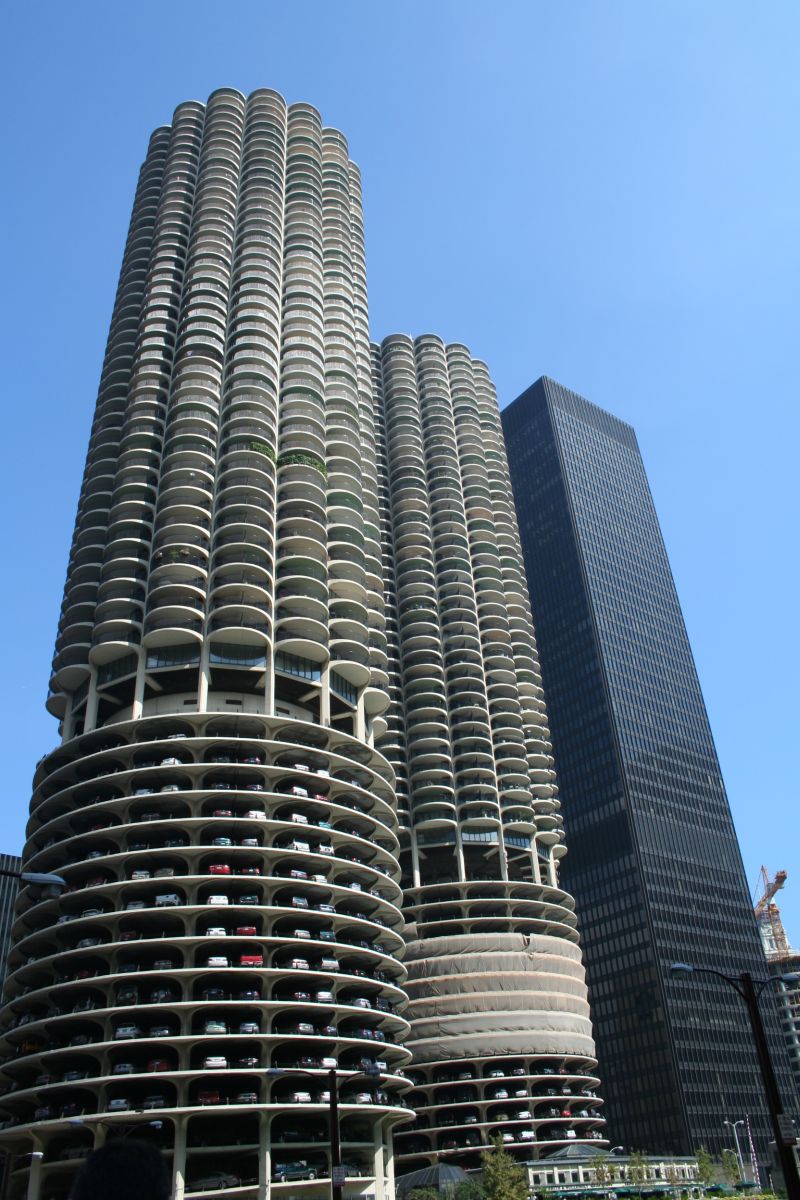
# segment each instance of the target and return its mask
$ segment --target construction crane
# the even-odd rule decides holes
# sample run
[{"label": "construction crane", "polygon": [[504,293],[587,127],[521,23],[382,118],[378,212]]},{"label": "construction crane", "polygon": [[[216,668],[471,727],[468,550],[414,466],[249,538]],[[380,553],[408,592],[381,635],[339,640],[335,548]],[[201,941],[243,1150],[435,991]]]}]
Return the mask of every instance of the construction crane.
[{"label": "construction crane", "polygon": [[789,957],[791,952],[786,934],[782,922],[779,908],[773,899],[777,892],[784,887],[787,877],[786,870],[779,870],[771,879],[766,868],[763,864],[760,871],[762,894],[754,905],[755,916],[760,927],[771,935],[775,948],[775,957],[781,958]]}]

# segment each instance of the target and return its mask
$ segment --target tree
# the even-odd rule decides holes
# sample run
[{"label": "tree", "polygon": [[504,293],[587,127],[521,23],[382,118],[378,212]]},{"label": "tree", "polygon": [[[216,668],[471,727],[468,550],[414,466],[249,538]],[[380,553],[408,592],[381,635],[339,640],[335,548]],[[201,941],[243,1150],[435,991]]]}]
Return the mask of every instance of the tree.
[{"label": "tree", "polygon": [[607,1187],[612,1183],[613,1179],[612,1172],[609,1164],[608,1155],[602,1154],[595,1157],[591,1170],[592,1182],[599,1187]]},{"label": "tree", "polygon": [[646,1182],[648,1175],[648,1164],[646,1155],[640,1151],[633,1151],[629,1157],[627,1168],[627,1177],[629,1181],[636,1189],[638,1194],[640,1194],[642,1185]]},{"label": "tree", "polygon": [[698,1180],[702,1186],[708,1186],[714,1182],[716,1174],[715,1169],[715,1163],[712,1155],[704,1145],[700,1145],[695,1151],[695,1157],[697,1161],[698,1171]]},{"label": "tree", "polygon": [[469,1179],[458,1183],[452,1193],[453,1200],[486,1200],[486,1194],[482,1185],[477,1180]]},{"label": "tree", "polygon": [[740,1181],[741,1171],[740,1173],[739,1162],[736,1153],[730,1149],[724,1149],[722,1153],[721,1164],[723,1174],[729,1186],[733,1187]]},{"label": "tree", "polygon": [[493,1148],[484,1152],[482,1156],[482,1181],[486,1200],[529,1200],[529,1188],[525,1171],[503,1147],[501,1138],[497,1137],[493,1143]]},{"label": "tree", "polygon": [[670,1163],[665,1166],[664,1176],[665,1182],[673,1189],[679,1189],[682,1185],[682,1180],[679,1171],[674,1163]]},{"label": "tree", "polygon": [[439,1193],[437,1189],[430,1187],[413,1188],[408,1195],[407,1200],[439,1200]]}]

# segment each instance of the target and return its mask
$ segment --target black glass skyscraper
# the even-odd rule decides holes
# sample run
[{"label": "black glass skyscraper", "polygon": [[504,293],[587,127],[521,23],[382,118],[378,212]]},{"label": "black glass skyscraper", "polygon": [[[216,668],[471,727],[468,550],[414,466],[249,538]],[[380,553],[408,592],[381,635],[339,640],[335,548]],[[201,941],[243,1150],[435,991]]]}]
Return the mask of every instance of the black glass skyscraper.
[{"label": "black glass skyscraper", "polygon": [[[766,972],[728,802],[673,579],[633,428],[545,377],[504,410],[503,421],[539,645],[570,854],[563,860],[562,883],[577,899],[611,1136],[627,1147],[688,1152],[703,1142],[715,1153],[731,1142],[724,1122],[749,1115],[762,1156],[770,1136],[744,1007],[730,987],[704,975],[680,982],[669,977],[669,964],[679,959],[721,971]],[[775,1035],[774,1054],[786,1100],[793,1093],[783,1050]],[[742,694],[743,746],[756,737],[744,686]],[[772,997],[764,998],[771,1019]]]}]

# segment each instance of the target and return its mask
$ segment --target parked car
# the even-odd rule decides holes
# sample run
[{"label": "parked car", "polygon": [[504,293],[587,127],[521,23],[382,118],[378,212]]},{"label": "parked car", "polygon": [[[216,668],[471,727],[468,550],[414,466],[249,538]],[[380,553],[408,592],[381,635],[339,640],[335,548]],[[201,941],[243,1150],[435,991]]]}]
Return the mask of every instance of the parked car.
[{"label": "parked car", "polygon": [[310,1165],[305,1161],[300,1160],[292,1162],[275,1164],[272,1173],[272,1180],[276,1182],[284,1182],[298,1180],[315,1180],[321,1172],[315,1167]]},{"label": "parked car", "polygon": [[[241,1186],[241,1180],[238,1176],[222,1171],[216,1171],[189,1182],[188,1191],[214,1191]],[[205,1101],[198,1097],[200,1103],[216,1103],[219,1101]]]},{"label": "parked car", "polygon": [[118,1025],[113,1033],[114,1040],[133,1039],[142,1037],[142,1030],[136,1025],[131,1023]]}]

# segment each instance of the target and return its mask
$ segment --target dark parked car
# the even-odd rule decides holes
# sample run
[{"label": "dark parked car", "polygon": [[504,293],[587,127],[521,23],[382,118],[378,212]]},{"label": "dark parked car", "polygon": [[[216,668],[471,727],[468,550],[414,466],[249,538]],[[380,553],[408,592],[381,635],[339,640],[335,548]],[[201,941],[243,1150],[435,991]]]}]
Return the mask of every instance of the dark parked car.
[{"label": "dark parked car", "polygon": [[276,1163],[273,1168],[272,1181],[279,1182],[298,1180],[314,1180],[324,1173],[323,1169],[317,1167],[302,1160],[284,1163]]}]

